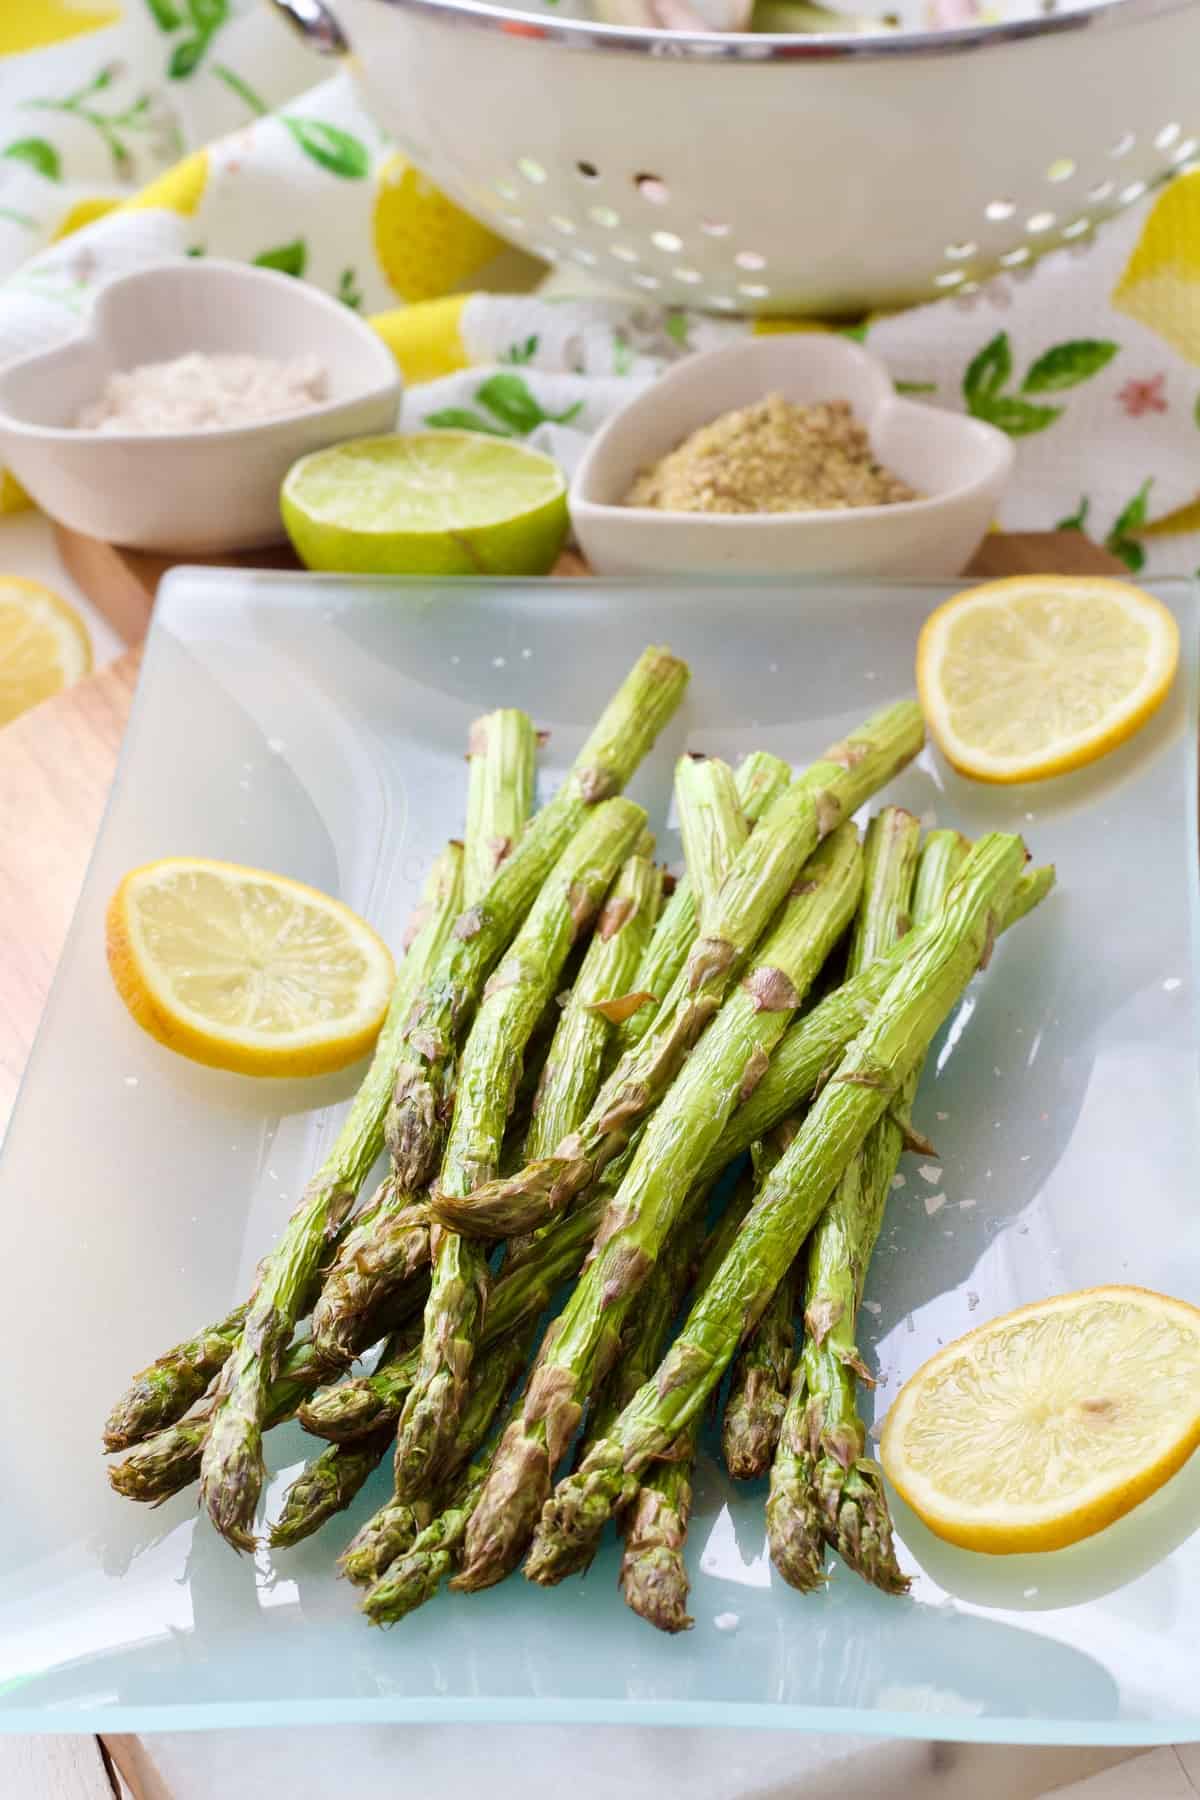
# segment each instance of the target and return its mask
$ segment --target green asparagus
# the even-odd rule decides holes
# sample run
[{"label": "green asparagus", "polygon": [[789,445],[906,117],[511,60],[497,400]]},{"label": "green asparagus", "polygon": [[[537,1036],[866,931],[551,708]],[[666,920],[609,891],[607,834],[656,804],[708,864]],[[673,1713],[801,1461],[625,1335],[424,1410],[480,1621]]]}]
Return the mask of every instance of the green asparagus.
[{"label": "green asparagus", "polygon": [[566,1206],[626,1143],[635,1124],[656,1106],[743,968],[751,950],[775,914],[817,843],[913,757],[924,742],[921,713],[914,703],[905,702],[885,710],[835,746],[778,797],[739,851],[712,905],[702,908],[698,936],[676,983],[639,1047],[613,1069],[582,1126],[558,1146],[554,1155],[481,1187],[454,1214],[456,1228],[498,1237],[525,1230]]},{"label": "green asparagus", "polygon": [[272,1548],[291,1548],[315,1533],[326,1521],[349,1506],[371,1474],[385,1458],[394,1437],[390,1427],[351,1443],[333,1443],[307,1466],[286,1491],[280,1514],[270,1527],[268,1541]]},{"label": "green asparagus", "polygon": [[526,826],[533,809],[537,733],[527,714],[515,709],[499,709],[474,721],[468,737],[468,795],[463,877],[463,905],[469,909],[482,900],[503,861],[510,855]]},{"label": "green asparagus", "polygon": [[[557,862],[515,939],[488,983],[460,1063],[455,1109],[445,1158],[433,1198],[435,1214],[442,1195],[458,1198],[494,1175],[527,1041],[556,985],[571,945],[591,924],[621,864],[646,825],[644,810],[627,799],[615,798],[598,804]],[[409,1500],[443,1478],[443,1461],[458,1426],[484,1306],[487,1270],[485,1251],[450,1228],[438,1231],[420,1364],[400,1418],[396,1453],[396,1494]]]},{"label": "green asparagus", "polygon": [[[825,1537],[851,1567],[885,1592],[905,1592],[909,1584],[896,1563],[887,1498],[878,1464],[865,1455],[866,1429],[857,1408],[856,1377],[866,1375],[857,1347],[855,1327],[866,1271],[881,1225],[921,1070],[918,1062],[906,1080],[894,1109],[876,1125],[818,1224],[811,1244],[806,1312],[807,1339],[800,1378],[807,1398],[804,1433],[810,1457],[809,1490],[812,1506]],[[918,926],[936,917],[968,848],[953,831],[931,833],[921,856],[911,905]],[[866,945],[868,957],[880,946]]]},{"label": "green asparagus", "polygon": [[[855,1420],[853,1371],[838,1360],[832,1341],[822,1342],[835,1331],[851,1358],[857,1358],[852,1334],[862,1271],[877,1229],[894,1161],[879,1190],[876,1168],[880,1139],[896,1130],[886,1119],[877,1124],[843,1174],[815,1230],[807,1253],[806,1340],[793,1378],[767,1502],[768,1541],[777,1569],[792,1585],[808,1591],[823,1582],[825,1534],[813,1482],[814,1463],[821,1453],[823,1425],[827,1422],[836,1433],[827,1447],[845,1446],[851,1463],[862,1454],[862,1436],[850,1448],[850,1435],[837,1427]],[[871,822],[867,836],[863,898],[847,958],[847,974],[852,977],[888,951],[910,928],[910,907],[920,835],[919,821],[900,808],[886,808]],[[903,1581],[894,1559],[885,1502],[879,1491],[866,1537],[888,1577],[878,1584],[899,1588]],[[933,912],[938,911],[948,883],[944,883]],[[939,834],[958,845],[956,833]]]},{"label": "green asparagus", "polygon": [[531,1124],[524,1146],[525,1159],[541,1156],[577,1125],[586,1114],[599,1084],[603,1057],[614,1026],[605,1008],[627,995],[656,917],[661,891],[661,875],[646,855],[635,854],[626,861],[604,904],[576,980],[565,1005],[545,1061],[533,1103]]},{"label": "green asparagus", "polygon": [[[613,1063],[636,1048],[644,1037],[684,965],[697,933],[697,899],[686,872],[665,906],[633,980],[634,992],[651,997],[618,1027],[612,1051]],[[791,770],[784,761],[766,752],[751,752],[736,770],[735,781],[740,809],[747,824],[754,825],[791,781]],[[744,839],[740,832],[728,851],[730,863]]]},{"label": "green asparagus", "polygon": [[200,1334],[177,1345],[135,1376],[111,1411],[103,1429],[103,1448],[110,1452],[125,1450],[182,1418],[203,1394],[223,1367],[242,1328],[247,1310],[244,1304]]},{"label": "green asparagus", "polygon": [[[861,883],[861,854],[855,829],[849,824],[839,827],[793,876],[793,893],[759,951],[743,984],[732,994],[647,1125],[635,1157],[597,1235],[596,1254],[548,1338],[527,1390],[524,1415],[502,1442],[486,1489],[469,1526],[466,1563],[455,1584],[465,1587],[488,1586],[511,1570],[523,1549],[590,1391],[616,1356],[627,1307],[651,1270],[696,1183],[698,1170],[732,1111],[760,1079],[793,1012],[852,916]],[[519,1506],[510,1502],[516,1470],[522,1471]]]},{"label": "green asparagus", "polygon": [[[775,1051],[769,1068],[750,1098],[733,1114],[697,1179],[713,1182],[723,1169],[808,1101],[851,1041],[872,1016],[881,997],[900,968],[915,955],[926,939],[922,933],[913,931],[891,952],[835,990],[790,1028]],[[1021,877],[998,922],[997,931],[1006,931],[1042,902],[1054,886],[1055,873],[1053,865],[1029,869]]]},{"label": "green asparagus", "polygon": [[937,922],[920,934],[921,942],[891,981],[869,1023],[851,1043],[781,1161],[764,1184],[717,1276],[698,1302],[660,1368],[629,1405],[607,1439],[595,1445],[579,1471],[561,1482],[543,1510],[539,1531],[539,1558],[570,1562],[578,1538],[590,1539],[612,1513],[630,1500],[641,1471],[675,1442],[719,1381],[742,1335],[751,1327],[792,1262],[840,1176],[873,1126],[890,1106],[975,970],[987,959],[999,919],[1018,878],[1026,854],[1019,838],[993,833],[979,841],[965,863]]},{"label": "green asparagus", "polygon": [[[647,651],[604,714],[563,787],[537,817],[502,865],[482,902],[460,914],[397,1034],[395,1086],[384,1129],[398,1182],[405,1191],[415,1191],[435,1170],[451,1064],[483,985],[567,841],[595,803],[624,783],[677,705],[687,681],[687,668],[663,650]],[[303,1296],[318,1267],[324,1246],[340,1225],[352,1203],[340,1165],[332,1182],[326,1170],[311,1184],[274,1250],[266,1259],[241,1338],[219,1377],[216,1407],[202,1462],[202,1497],[216,1528],[238,1549],[253,1547],[251,1527],[263,1481],[262,1432],[269,1386],[294,1330]]]},{"label": "green asparagus", "polygon": [[[126,1458],[106,1470],[111,1487],[123,1497],[152,1505],[159,1505],[198,1478],[204,1449],[210,1433],[215,1402],[210,1400],[198,1412],[142,1441]],[[293,1347],[285,1358],[279,1375],[268,1391],[264,1419],[265,1430],[293,1416],[302,1400],[321,1377],[321,1366],[307,1342]]]}]

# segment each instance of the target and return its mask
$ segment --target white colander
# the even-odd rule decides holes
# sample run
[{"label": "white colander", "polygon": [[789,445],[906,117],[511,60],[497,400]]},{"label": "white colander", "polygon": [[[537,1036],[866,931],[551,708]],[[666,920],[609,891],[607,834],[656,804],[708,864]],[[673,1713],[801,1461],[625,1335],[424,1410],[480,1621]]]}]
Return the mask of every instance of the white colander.
[{"label": "white colander", "polygon": [[727,312],[846,314],[916,302],[971,285],[1000,266],[1017,268],[1052,246],[1084,238],[1104,218],[1200,157],[1200,0],[1134,0],[997,26],[885,36],[684,36],[497,9],[463,0],[333,0],[337,18],[323,0],[276,0],[330,46],[344,37],[370,108],[401,149],[443,189],[514,243],[550,261],[575,261],[606,281],[664,302]]}]

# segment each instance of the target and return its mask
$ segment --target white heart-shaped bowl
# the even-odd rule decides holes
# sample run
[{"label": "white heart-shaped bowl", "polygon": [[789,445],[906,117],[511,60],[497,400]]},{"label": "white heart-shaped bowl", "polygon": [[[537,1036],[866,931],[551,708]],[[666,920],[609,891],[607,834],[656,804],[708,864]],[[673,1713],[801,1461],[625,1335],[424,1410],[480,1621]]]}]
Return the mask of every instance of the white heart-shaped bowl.
[{"label": "white heart-shaped bowl", "polygon": [[[572,482],[569,505],[578,541],[594,572],[607,576],[727,572],[940,577],[959,574],[989,528],[1015,458],[1011,439],[987,423],[899,398],[884,367],[857,345],[836,333],[816,332],[755,337],[686,359],[615,415],[592,440]],[[638,475],[703,425],[775,392],[797,405],[844,399],[866,428],[876,458],[923,497],[913,502],[831,511],[748,514],[672,513],[620,504]]]},{"label": "white heart-shaped bowl", "polygon": [[[12,472],[49,517],[86,534],[141,549],[201,556],[259,547],[283,540],[278,491],[290,465],[302,455],[348,438],[391,430],[397,418],[402,386],[396,362],[382,340],[353,311],[300,280],[269,269],[203,258],[157,264],[114,280],[99,293],[84,333],[50,350],[7,364],[0,372],[0,452]],[[110,374],[192,353],[248,353],[284,360],[312,354],[326,370],[329,399],[314,407],[235,427],[154,434],[105,432],[75,428],[81,407],[100,394]]]}]

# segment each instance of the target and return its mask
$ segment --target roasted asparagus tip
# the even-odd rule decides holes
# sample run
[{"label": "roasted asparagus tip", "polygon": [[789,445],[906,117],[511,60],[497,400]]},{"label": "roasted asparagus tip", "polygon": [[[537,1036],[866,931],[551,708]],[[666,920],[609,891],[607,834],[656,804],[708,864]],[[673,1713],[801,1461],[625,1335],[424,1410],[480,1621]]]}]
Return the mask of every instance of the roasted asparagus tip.
[{"label": "roasted asparagus tip", "polygon": [[397,1622],[433,1598],[453,1563],[452,1553],[445,1550],[425,1551],[415,1550],[396,1559],[362,1599],[361,1609],[372,1624],[383,1625]]},{"label": "roasted asparagus tip", "polygon": [[894,1549],[892,1525],[881,1470],[874,1461],[861,1457],[846,1472],[836,1462],[824,1461],[818,1470],[817,1492],[825,1520],[826,1536],[849,1566],[868,1581],[890,1595],[906,1594],[912,1582],[900,1570]]},{"label": "roasted asparagus tip", "polygon": [[772,1472],[770,1493],[766,1505],[767,1536],[772,1561],[784,1580],[801,1592],[815,1592],[827,1582],[823,1522],[811,1488],[809,1467],[802,1461],[790,1460],[786,1467],[778,1460]]},{"label": "roasted asparagus tip", "polygon": [[430,1521],[431,1509],[427,1506],[413,1506],[394,1500],[387,1503],[361,1527],[339,1560],[339,1569],[353,1585],[367,1587],[379,1580],[391,1563],[408,1551],[420,1530]]}]

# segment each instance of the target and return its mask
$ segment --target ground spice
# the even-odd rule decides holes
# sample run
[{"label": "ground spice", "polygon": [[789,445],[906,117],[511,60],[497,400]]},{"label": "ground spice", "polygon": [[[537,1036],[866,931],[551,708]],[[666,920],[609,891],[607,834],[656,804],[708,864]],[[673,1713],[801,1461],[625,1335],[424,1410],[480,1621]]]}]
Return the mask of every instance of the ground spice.
[{"label": "ground spice", "polygon": [[775,513],[885,505],[917,499],[915,491],[876,461],[866,432],[845,401],[837,400],[804,407],[775,394],[744,408],[727,413],[693,433],[673,451],[637,476],[624,504],[675,512],[733,513]]}]

